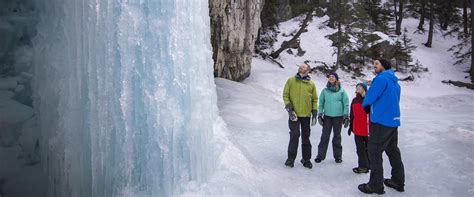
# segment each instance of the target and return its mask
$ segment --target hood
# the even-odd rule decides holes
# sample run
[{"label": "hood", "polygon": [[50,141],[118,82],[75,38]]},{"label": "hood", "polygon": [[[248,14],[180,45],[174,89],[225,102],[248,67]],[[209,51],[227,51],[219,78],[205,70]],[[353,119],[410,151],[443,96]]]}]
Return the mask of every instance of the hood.
[{"label": "hood", "polygon": [[312,78],[308,75],[303,77],[298,73],[295,75],[296,79],[304,81],[310,81],[311,79]]},{"label": "hood", "polygon": [[397,77],[394,73],[393,69],[388,69],[390,70],[387,70],[379,74],[377,77],[381,77],[386,78],[386,79],[395,83],[399,82]]}]

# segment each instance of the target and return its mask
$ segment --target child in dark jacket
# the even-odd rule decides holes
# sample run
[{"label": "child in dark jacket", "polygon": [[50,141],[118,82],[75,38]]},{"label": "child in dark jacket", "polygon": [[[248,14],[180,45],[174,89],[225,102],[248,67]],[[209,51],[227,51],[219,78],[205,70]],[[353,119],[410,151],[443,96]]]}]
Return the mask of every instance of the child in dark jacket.
[{"label": "child in dark jacket", "polygon": [[358,158],[358,167],[352,169],[354,173],[368,173],[369,169],[369,162],[367,150],[368,140],[368,128],[369,118],[366,110],[362,107],[362,103],[366,93],[367,89],[367,85],[364,83],[359,83],[356,87],[356,97],[352,101],[350,109],[350,126],[348,132],[348,134],[354,133],[354,137],[356,145],[357,152]]}]

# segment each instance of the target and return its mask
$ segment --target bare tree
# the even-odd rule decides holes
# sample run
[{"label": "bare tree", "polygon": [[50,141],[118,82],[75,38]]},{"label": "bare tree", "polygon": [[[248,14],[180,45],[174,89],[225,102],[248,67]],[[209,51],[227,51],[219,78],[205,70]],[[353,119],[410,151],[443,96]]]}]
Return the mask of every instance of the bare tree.
[{"label": "bare tree", "polygon": [[468,4],[468,0],[464,0],[463,3],[463,21],[464,33],[466,36],[469,35],[469,31],[468,18],[467,10]]},{"label": "bare tree", "polygon": [[306,15],[306,16],[299,30],[293,37],[293,38],[288,41],[284,41],[279,49],[271,53],[270,56],[273,58],[277,58],[280,54],[282,52],[287,49],[291,46],[297,41],[300,36],[304,31],[308,25],[312,17],[312,11],[309,11]]},{"label": "bare tree", "polygon": [[[472,34],[473,31],[474,33],[474,16],[473,12],[474,8],[474,3],[471,3],[471,47],[474,46],[474,40]],[[471,49],[471,65],[470,72],[471,82],[474,83],[474,50]]]},{"label": "bare tree", "polygon": [[425,46],[430,48],[432,47],[432,43],[434,30],[434,18],[435,20],[434,13],[434,5],[433,0],[429,0],[430,13],[430,17],[429,30],[428,41],[424,44]]},{"label": "bare tree", "polygon": [[419,23],[418,28],[420,31],[424,31],[424,27],[423,27],[425,19],[425,10],[426,10],[425,8],[426,0],[421,0],[420,11],[420,19]]},{"label": "bare tree", "polygon": [[448,29],[449,24],[451,20],[452,11],[453,11],[452,1],[445,1],[443,6],[442,19],[440,22],[441,22],[441,29],[445,31]]},{"label": "bare tree", "polygon": [[401,35],[401,26],[403,18],[403,9],[404,5],[403,0],[398,0],[398,5],[399,7],[397,11],[396,1],[394,1],[394,7],[396,26],[396,33],[397,35]]}]

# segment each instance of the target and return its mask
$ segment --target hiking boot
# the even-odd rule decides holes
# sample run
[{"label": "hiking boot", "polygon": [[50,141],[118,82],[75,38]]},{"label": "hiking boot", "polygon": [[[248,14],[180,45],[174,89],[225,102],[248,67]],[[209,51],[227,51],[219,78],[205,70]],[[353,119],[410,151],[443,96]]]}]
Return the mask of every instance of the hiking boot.
[{"label": "hiking boot", "polygon": [[292,168],[294,167],[294,160],[292,159],[287,159],[285,163],[285,166]]},{"label": "hiking boot", "polygon": [[385,193],[384,189],[383,188],[380,190],[372,190],[367,183],[363,184],[360,184],[358,187],[359,190],[364,193],[369,194],[374,194],[372,193],[378,194],[380,195]]},{"label": "hiking boot", "polygon": [[359,174],[364,173],[368,173],[369,171],[369,169],[368,168],[364,168],[356,167],[357,168],[353,168],[352,171],[355,173]]},{"label": "hiking boot", "polygon": [[314,161],[317,163],[321,163],[323,159],[322,159],[318,157],[316,157]]},{"label": "hiking boot", "polygon": [[302,159],[301,162],[302,163],[304,167],[311,169],[312,169],[312,164],[310,160],[306,160]]},{"label": "hiking boot", "polygon": [[404,192],[404,185],[400,184],[398,184],[394,181],[391,179],[385,179],[384,181],[384,185],[386,185],[386,186],[394,189],[399,192]]},{"label": "hiking boot", "polygon": [[341,159],[335,159],[335,162],[338,163],[342,163],[344,161]]}]

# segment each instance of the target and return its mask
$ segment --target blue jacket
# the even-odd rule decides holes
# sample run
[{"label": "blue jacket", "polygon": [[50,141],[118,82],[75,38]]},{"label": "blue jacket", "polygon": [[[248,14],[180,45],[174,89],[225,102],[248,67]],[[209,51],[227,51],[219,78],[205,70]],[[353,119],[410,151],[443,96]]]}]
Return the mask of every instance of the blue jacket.
[{"label": "blue jacket", "polygon": [[398,78],[394,75],[394,71],[390,69],[378,74],[374,79],[369,89],[363,102],[363,107],[369,106],[371,107],[370,118],[372,123],[377,123],[389,127],[396,127],[400,126],[400,95],[401,89],[398,83]]}]

